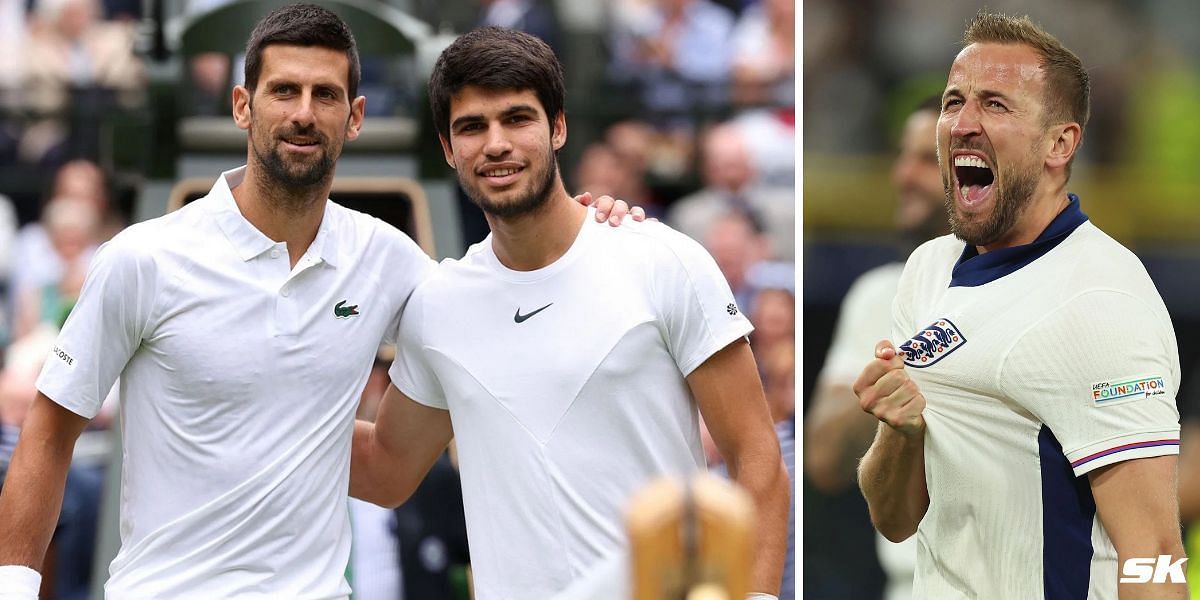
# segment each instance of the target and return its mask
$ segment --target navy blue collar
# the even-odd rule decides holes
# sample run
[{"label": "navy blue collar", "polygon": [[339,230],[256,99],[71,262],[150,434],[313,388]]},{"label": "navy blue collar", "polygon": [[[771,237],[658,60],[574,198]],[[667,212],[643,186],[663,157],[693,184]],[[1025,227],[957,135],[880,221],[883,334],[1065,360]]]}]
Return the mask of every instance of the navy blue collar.
[{"label": "navy blue collar", "polygon": [[1079,226],[1088,220],[1087,215],[1082,212],[1079,199],[1075,194],[1068,194],[1069,203],[1034,241],[1029,244],[991,251],[981,255],[974,245],[967,244],[953,269],[950,287],[973,287],[983,285],[1015,272],[1044,255],[1059,244]]}]

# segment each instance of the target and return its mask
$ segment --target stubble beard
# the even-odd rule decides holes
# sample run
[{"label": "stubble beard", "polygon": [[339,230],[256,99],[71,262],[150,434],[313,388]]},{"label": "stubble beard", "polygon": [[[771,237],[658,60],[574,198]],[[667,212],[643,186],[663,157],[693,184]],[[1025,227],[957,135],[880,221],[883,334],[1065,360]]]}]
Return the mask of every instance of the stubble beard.
[{"label": "stubble beard", "polygon": [[[334,153],[328,138],[313,128],[300,129],[293,127],[269,140],[266,150],[260,148],[258,143],[251,143],[251,150],[259,167],[258,171],[260,180],[272,201],[278,208],[288,212],[298,212],[307,209],[315,200],[309,192],[326,184],[332,175],[335,164]],[[285,160],[279,147],[283,138],[293,135],[315,137],[321,150],[315,161],[307,164],[295,162],[291,163]],[[254,139],[253,129],[250,138]]]},{"label": "stubble beard", "polygon": [[986,246],[997,242],[1012,230],[1024,212],[1032,202],[1038,181],[1038,170],[1035,164],[1027,169],[1016,167],[1004,171],[998,167],[993,186],[996,186],[994,204],[989,214],[979,216],[981,221],[970,220],[962,215],[958,209],[951,177],[944,170],[943,179],[945,195],[945,209],[949,219],[951,233],[965,243],[975,246]]},{"label": "stubble beard", "polygon": [[460,185],[470,200],[486,213],[502,219],[509,219],[534,213],[544,207],[550,198],[558,174],[556,154],[551,150],[545,168],[540,172],[535,172],[531,186],[526,194],[506,202],[495,202],[485,194],[481,187],[466,180],[460,169],[458,178]]}]

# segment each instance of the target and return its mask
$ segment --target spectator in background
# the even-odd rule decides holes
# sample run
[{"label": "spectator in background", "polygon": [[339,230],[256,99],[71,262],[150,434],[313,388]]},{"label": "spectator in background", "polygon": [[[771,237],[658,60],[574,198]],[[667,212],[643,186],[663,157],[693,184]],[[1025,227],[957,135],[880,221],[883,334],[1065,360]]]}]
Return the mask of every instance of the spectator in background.
[{"label": "spectator in background", "polygon": [[40,325],[47,325],[56,330],[61,327],[79,295],[90,257],[99,243],[97,237],[99,217],[94,204],[86,200],[68,196],[60,196],[49,203],[43,211],[42,220],[55,260],[62,266],[60,277],[55,281],[48,281],[39,287],[26,287],[17,295],[13,334],[18,339]]},{"label": "spectator in background", "polygon": [[[806,420],[805,470],[808,478],[818,490],[829,495],[846,492],[855,481],[857,463],[873,439],[878,420],[862,410],[851,388],[864,360],[869,360],[879,339],[891,337],[892,305],[904,263],[894,262],[870,270],[856,279],[843,301],[834,337],[818,380],[814,403]],[[935,136],[941,98],[932,97],[922,102],[907,119],[900,142],[900,152],[893,164],[892,179],[897,199],[895,223],[909,251],[922,241],[950,232],[943,206],[945,195],[936,155]],[[903,600],[911,595],[913,571],[915,564],[915,536],[900,544],[893,544],[877,534],[877,546],[880,562],[888,576],[886,600]],[[869,520],[865,511],[843,518]]]},{"label": "spectator in background", "polygon": [[[13,253],[13,267],[9,296],[11,304],[15,307],[20,297],[27,294],[29,290],[42,290],[45,286],[59,284],[72,266],[63,262],[61,254],[55,250],[44,219],[26,225],[18,232]],[[80,262],[86,264],[97,245],[108,239],[124,226],[124,222],[111,208],[107,181],[104,171],[92,162],[80,159],[68,162],[56,172],[48,198],[68,197],[83,200],[92,205],[97,221],[97,229],[94,235],[96,244],[87,248],[77,257]]]},{"label": "spectator in background", "polygon": [[586,146],[575,169],[574,180],[577,188],[590,190],[593,194],[606,195],[623,199],[630,203],[644,208],[648,216],[657,218],[662,216],[661,208],[656,205],[639,172],[629,165],[628,161],[609,144],[598,142]]},{"label": "spectator in background", "polygon": [[668,224],[695,239],[703,241],[705,235],[719,217],[737,211],[755,213],[767,229],[770,244],[769,257],[792,261],[795,255],[795,212],[794,191],[790,188],[759,184],[749,151],[747,138],[738,126],[726,123],[713,127],[704,136],[700,174],[705,184],[704,188],[673,203],[667,214]]},{"label": "spectator in background", "polygon": [[[126,107],[137,106],[144,92],[143,64],[133,51],[135,29],[130,21],[101,21],[99,0],[38,0],[36,7],[36,26],[32,28],[28,42],[24,85],[28,107],[37,113],[54,115],[70,108],[73,95],[80,90],[112,91],[116,103]],[[69,133],[60,116],[48,116],[27,128],[21,142],[20,155],[23,161],[31,163],[55,159]],[[86,95],[98,102],[108,102],[101,96]]]},{"label": "spectator in background", "polygon": [[726,101],[732,52],[731,38],[735,18],[728,10],[708,0],[623,0],[613,5],[612,75],[617,81],[637,84],[641,87],[643,104],[649,110],[676,113],[698,106],[712,106]]},{"label": "spectator in background", "polygon": [[733,291],[737,306],[750,308],[755,290],[748,277],[754,267],[763,261],[767,254],[767,243],[760,224],[754,215],[741,211],[732,211],[717,218],[712,224],[703,240],[703,244],[715,260],[719,268]]},{"label": "spectator in background", "polygon": [[550,46],[561,59],[563,56],[561,42],[561,28],[552,2],[548,0],[480,0],[481,14],[476,26],[484,26],[489,25],[518,30],[540,38]]},{"label": "spectator in background", "polygon": [[761,0],[741,14],[733,33],[733,54],[732,63],[733,99],[735,103],[745,105],[764,105],[795,106],[795,0]]}]

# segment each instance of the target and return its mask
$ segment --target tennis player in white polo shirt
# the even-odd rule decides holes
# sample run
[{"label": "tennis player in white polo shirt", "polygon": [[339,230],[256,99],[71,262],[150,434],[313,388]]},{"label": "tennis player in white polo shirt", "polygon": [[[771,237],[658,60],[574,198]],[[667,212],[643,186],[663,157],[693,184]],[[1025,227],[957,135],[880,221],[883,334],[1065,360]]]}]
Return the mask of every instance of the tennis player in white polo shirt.
[{"label": "tennis player in white polo shirt", "polygon": [[208,195],[167,216],[130,227],[98,251],[80,297],[37,384],[40,392],[27,420],[0,499],[0,565],[0,598],[36,598],[38,572],[51,535],[74,442],[120,375],[124,456],[119,553],[110,567],[107,598],[346,598],[351,592],[344,575],[351,544],[346,502],[354,412],[380,342],[393,339],[409,293],[436,266],[407,236],[378,220],[327,200],[343,143],[359,136],[366,99],[357,95],[359,65],[353,35],[336,15],[312,5],[292,5],[272,13],[256,26],[247,48],[246,85],[234,88],[234,118],[248,133],[248,165],[222,174]]}]

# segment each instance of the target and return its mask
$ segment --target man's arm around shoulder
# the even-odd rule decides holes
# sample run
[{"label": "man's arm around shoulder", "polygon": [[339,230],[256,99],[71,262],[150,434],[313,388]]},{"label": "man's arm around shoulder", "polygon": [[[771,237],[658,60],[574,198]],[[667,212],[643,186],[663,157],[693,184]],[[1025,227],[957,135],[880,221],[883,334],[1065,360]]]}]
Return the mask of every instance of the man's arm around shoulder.
[{"label": "man's arm around shoulder", "polygon": [[350,496],[386,507],[397,507],[409,497],[447,446],[453,434],[448,411],[423,405],[409,398],[393,385],[389,385],[380,406],[375,424],[356,420],[352,448]]},{"label": "man's arm around shoulder", "polygon": [[728,466],[731,477],[750,494],[756,504],[758,545],[751,580],[751,591],[778,595],[787,547],[787,527],[791,497],[789,480],[753,356],[748,343],[740,338],[713,355],[687,376],[688,384],[715,442]]},{"label": "man's arm around shoulder", "polygon": [[[65,483],[76,440],[88,423],[87,419],[64,408],[39,392],[25,420],[0,497],[0,565],[18,565],[36,570],[40,569],[61,509]],[[15,586],[12,580],[0,578],[0,591],[8,592]],[[25,597],[36,598],[36,583],[31,595]],[[6,575],[16,575],[13,568]]]}]

